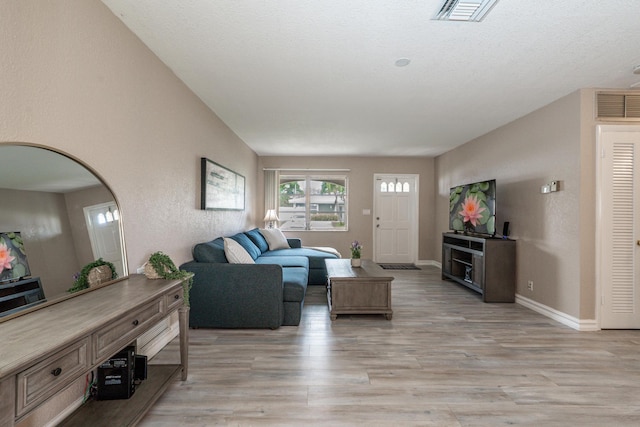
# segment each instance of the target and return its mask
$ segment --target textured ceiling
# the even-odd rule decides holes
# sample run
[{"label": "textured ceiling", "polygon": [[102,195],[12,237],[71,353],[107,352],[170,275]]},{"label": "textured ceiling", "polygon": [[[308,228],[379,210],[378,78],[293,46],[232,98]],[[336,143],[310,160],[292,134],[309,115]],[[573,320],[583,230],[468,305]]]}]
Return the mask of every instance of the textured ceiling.
[{"label": "textured ceiling", "polygon": [[[232,130],[260,155],[370,155],[435,156],[484,134],[580,88],[627,88],[640,80],[631,70],[640,63],[640,0],[500,0],[481,23],[431,21],[443,0],[190,0],[102,0],[184,83],[192,89]],[[398,58],[409,58],[410,64],[402,68],[394,65]]]}]

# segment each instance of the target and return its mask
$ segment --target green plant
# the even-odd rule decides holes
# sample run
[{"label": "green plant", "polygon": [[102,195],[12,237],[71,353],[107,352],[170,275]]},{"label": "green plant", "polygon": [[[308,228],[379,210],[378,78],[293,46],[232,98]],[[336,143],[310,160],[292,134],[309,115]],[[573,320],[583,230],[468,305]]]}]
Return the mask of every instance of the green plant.
[{"label": "green plant", "polygon": [[101,258],[95,261],[84,266],[81,271],[74,276],[75,280],[73,286],[67,290],[71,293],[77,292],[81,290],[89,288],[88,277],[89,273],[93,268],[101,266],[108,266],[111,270],[112,274],[111,279],[116,279],[118,276],[115,267],[111,262],[105,261]]},{"label": "green plant", "polygon": [[189,293],[193,283],[193,273],[178,269],[168,255],[167,255],[159,251],[151,255],[148,262],[154,269],[159,276],[165,279],[172,279],[183,280],[184,298],[186,306],[189,306]]},{"label": "green plant", "polygon": [[310,219],[313,221],[338,221],[338,218],[339,219],[337,214],[329,213],[320,213],[318,214],[312,214]]},{"label": "green plant", "polygon": [[350,248],[351,252],[351,258],[356,259],[357,259],[361,258],[361,254],[362,246],[357,240],[353,241]]}]

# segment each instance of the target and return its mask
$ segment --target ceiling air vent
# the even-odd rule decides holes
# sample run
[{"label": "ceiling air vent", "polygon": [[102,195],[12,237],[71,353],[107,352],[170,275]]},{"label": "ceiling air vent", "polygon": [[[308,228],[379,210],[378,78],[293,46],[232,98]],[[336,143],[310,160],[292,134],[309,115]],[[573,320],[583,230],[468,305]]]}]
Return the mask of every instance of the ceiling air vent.
[{"label": "ceiling air vent", "polygon": [[631,121],[640,121],[640,94],[616,93],[603,93],[597,93],[597,113],[596,115],[598,119]]},{"label": "ceiling air vent", "polygon": [[478,22],[482,20],[495,4],[499,0],[445,0],[439,12],[431,19],[435,20],[462,21]]}]

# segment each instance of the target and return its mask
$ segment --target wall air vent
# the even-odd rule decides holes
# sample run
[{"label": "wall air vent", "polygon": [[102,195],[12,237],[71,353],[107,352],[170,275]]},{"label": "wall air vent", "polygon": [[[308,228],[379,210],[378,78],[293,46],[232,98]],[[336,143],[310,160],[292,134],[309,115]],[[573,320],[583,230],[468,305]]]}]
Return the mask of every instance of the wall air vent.
[{"label": "wall air vent", "polygon": [[444,0],[444,3],[439,11],[432,19],[434,20],[457,21],[464,21],[477,22],[481,21],[492,8],[498,0]]},{"label": "wall air vent", "polygon": [[612,92],[597,92],[597,105],[596,118],[604,120],[627,121],[640,121],[640,94],[636,93]]}]

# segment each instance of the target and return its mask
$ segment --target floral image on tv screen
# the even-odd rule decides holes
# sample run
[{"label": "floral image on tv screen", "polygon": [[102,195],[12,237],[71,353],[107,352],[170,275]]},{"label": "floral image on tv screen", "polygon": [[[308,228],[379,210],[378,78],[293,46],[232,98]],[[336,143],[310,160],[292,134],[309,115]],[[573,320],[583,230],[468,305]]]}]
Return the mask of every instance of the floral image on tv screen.
[{"label": "floral image on tv screen", "polygon": [[469,232],[482,234],[495,235],[496,231],[495,227],[496,225],[495,213],[496,207],[496,180],[489,180],[455,187],[451,188],[450,193],[449,225],[451,230]]},{"label": "floral image on tv screen", "polygon": [[30,271],[24,246],[21,236],[19,232],[10,232],[6,233],[0,233],[0,283],[14,281],[26,277],[30,275]]}]

